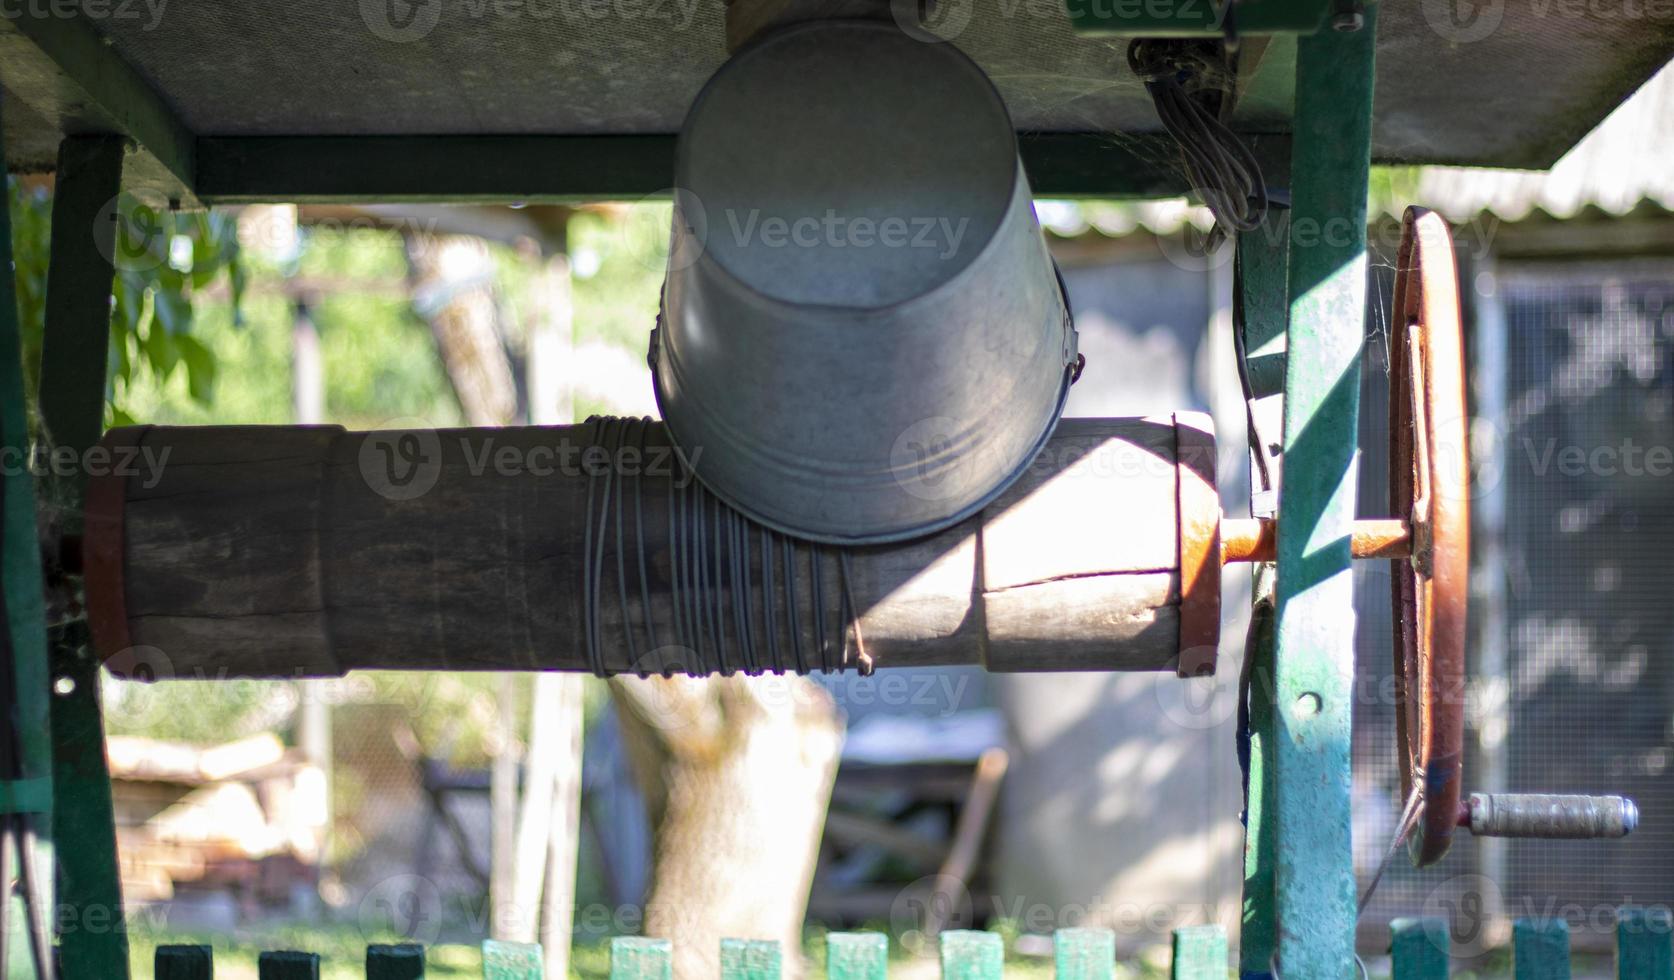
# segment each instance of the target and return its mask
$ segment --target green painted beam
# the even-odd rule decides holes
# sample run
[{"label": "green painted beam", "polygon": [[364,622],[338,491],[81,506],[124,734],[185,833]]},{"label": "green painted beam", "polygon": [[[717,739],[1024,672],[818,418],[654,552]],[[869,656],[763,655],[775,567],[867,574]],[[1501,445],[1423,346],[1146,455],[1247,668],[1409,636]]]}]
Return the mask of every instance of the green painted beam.
[{"label": "green painted beam", "polygon": [[969,930],[949,930],[939,934],[941,973],[943,980],[1002,980],[1004,960],[1004,946],[1002,937],[997,933]]},{"label": "green painted beam", "polygon": [[1671,935],[1674,931],[1674,921],[1668,908],[1648,908],[1628,907],[1618,911],[1617,934],[1617,980],[1674,980],[1674,946],[1671,942]]},{"label": "green painted beam", "polygon": [[[119,204],[125,147],[120,136],[67,137],[60,146],[51,217],[52,222],[39,393],[41,419],[50,445],[81,453],[97,444],[103,428],[117,224],[122,218]],[[80,534],[80,503],[87,475],[76,466],[74,478],[56,483],[54,491],[74,498],[64,511],[74,519],[65,531]]]},{"label": "green painted beam", "polygon": [[[1152,0],[1104,0],[1100,2],[1085,0],[1067,0],[1066,7],[1073,27],[1079,33],[1102,35],[1174,37],[1219,37],[1225,30],[1226,0],[1174,0],[1167,2]],[[1240,34],[1267,35],[1281,33],[1310,34],[1322,29],[1331,0],[1238,0],[1235,23]]]},{"label": "green painted beam", "polygon": [[1229,966],[1228,940],[1224,929],[1217,924],[1177,927],[1172,934],[1171,980],[1226,980]]},{"label": "green painted beam", "polygon": [[155,950],[153,960],[154,980],[213,980],[213,952],[209,945],[160,945]]},{"label": "green painted beam", "polygon": [[1356,495],[1358,403],[1366,292],[1366,227],[1376,8],[1369,4],[1362,31],[1304,36],[1298,43],[1289,280],[1290,316],[1287,334],[1283,469],[1277,541],[1277,598],[1275,786],[1278,973],[1283,976],[1346,980],[1359,974],[1355,954],[1356,900],[1350,820],[1351,726],[1354,668],[1354,616],[1350,545]]},{"label": "green painted beam", "polygon": [[319,980],[321,959],[318,954],[299,951],[265,951],[258,956],[258,980]]},{"label": "green painted beam", "polygon": [[888,963],[888,940],[885,934],[877,932],[833,932],[826,936],[828,980],[886,980]]},{"label": "green painted beam", "polygon": [[[98,443],[104,420],[115,233],[114,208],[122,183],[124,145],[116,136],[66,138],[60,149],[53,208],[40,385],[41,424],[53,451],[81,455]],[[68,686],[51,697],[51,731],[54,744],[54,839],[63,844],[57,848],[59,937],[67,972],[73,976],[126,977],[128,962],[109,776],[104,750],[99,665],[90,648],[85,620],[52,628],[50,658],[54,679]],[[76,477],[53,481],[50,505],[61,515],[64,531],[79,534],[86,474],[75,466]]]},{"label": "green painted beam", "polygon": [[[197,197],[211,205],[261,202],[553,202],[667,196],[674,179],[674,134],[627,136],[386,136],[202,138],[197,145]],[[1167,136],[1141,135],[1116,138],[1104,133],[1020,133],[1019,150],[1036,195],[1046,197],[1164,197],[1184,194],[1189,189],[1174,146]],[[1289,165],[1290,139],[1287,135],[1247,134],[1252,148],[1265,170],[1281,171]]]},{"label": "green painted beam", "polygon": [[0,813],[50,813],[52,806],[51,777],[30,777],[8,781],[0,781]]},{"label": "green painted beam", "polygon": [[1247,635],[1245,671],[1248,675],[1250,752],[1245,814],[1245,843],[1240,945],[1240,974],[1251,979],[1269,976],[1277,951],[1275,871],[1277,826],[1273,803],[1276,775],[1274,745],[1276,736],[1272,674],[1275,640],[1275,620],[1272,567],[1265,565],[1255,567],[1252,613]]},{"label": "green painted beam", "polygon": [[184,188],[192,186],[195,174],[195,137],[176,116],[165,99],[109,45],[76,4],[27,3],[2,18],[4,30],[15,31],[59,73],[59,78],[8,78],[8,84],[29,84],[40,88],[31,96],[61,104],[66,114],[86,114],[91,108],[100,120],[68,120],[82,132],[99,132],[87,126],[102,121],[109,127],[107,134],[125,137],[135,142]]},{"label": "green painted beam", "polygon": [[[43,794],[41,780],[50,777],[52,766],[47,697],[48,678],[43,579],[37,531],[36,490],[28,467],[11,465],[0,468],[0,625],[13,667],[5,685],[21,693],[16,709],[21,761],[20,777],[31,782],[10,787],[5,795],[8,809],[47,814],[51,809],[50,794]],[[27,459],[31,438],[22,360],[22,341],[13,274],[0,274],[0,452],[9,460]],[[9,208],[0,208],[0,270],[12,269],[12,241]]]},{"label": "green painted beam", "polygon": [[1396,918],[1391,925],[1392,980],[1447,980],[1449,969],[1449,952],[1450,944],[1447,921],[1439,918]]},{"label": "green painted beam", "polygon": [[672,944],[666,939],[642,937],[614,937],[611,943],[609,975],[611,980],[672,980]]},{"label": "green painted beam", "polygon": [[1554,917],[1538,919],[1519,919],[1515,921],[1513,931],[1513,963],[1515,980],[1567,980],[1571,977],[1570,956],[1570,930],[1566,920]]},{"label": "green painted beam", "polygon": [[543,980],[543,959],[541,946],[537,943],[521,943],[491,940],[486,940],[482,943],[483,973],[484,980]]},{"label": "green painted beam", "polygon": [[129,955],[118,871],[113,809],[100,708],[100,665],[91,650],[85,622],[76,622],[52,629],[51,664],[55,684],[68,690],[52,694],[51,733],[55,748],[53,835],[57,845],[58,887],[55,909],[61,952],[67,977],[127,978]]},{"label": "green painted beam", "polygon": [[[1285,379],[1285,341],[1289,318],[1288,273],[1290,212],[1285,209],[1269,210],[1259,228],[1237,235],[1236,248],[1242,281],[1243,329],[1252,393],[1258,398],[1282,393]],[[1280,174],[1268,174],[1270,186],[1285,178]]]},{"label": "green painted beam", "polygon": [[367,980],[421,980],[425,974],[423,945],[403,944],[373,944],[366,947],[365,974]]},{"label": "green painted beam", "polygon": [[1055,980],[1113,980],[1115,971],[1115,938],[1112,930],[1091,928],[1067,928],[1057,930],[1054,936]]},{"label": "green painted beam", "polygon": [[782,966],[782,956],[779,942],[762,940],[722,939],[720,946],[720,980],[780,980]]}]

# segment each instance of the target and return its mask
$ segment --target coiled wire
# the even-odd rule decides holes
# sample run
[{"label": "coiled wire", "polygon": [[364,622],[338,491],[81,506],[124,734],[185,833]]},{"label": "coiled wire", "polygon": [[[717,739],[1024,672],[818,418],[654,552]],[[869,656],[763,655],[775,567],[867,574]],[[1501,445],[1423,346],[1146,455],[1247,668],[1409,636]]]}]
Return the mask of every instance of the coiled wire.
[{"label": "coiled wire", "polygon": [[[581,454],[588,484],[583,522],[582,607],[588,669],[602,678],[616,672],[607,665],[601,630],[605,585],[612,581],[630,671],[640,676],[688,674],[837,671],[852,665],[869,674],[873,666],[862,639],[849,550],[835,548],[839,579],[836,634],[829,633],[823,574],[828,547],[783,535],[750,519],[709,492],[675,451],[667,474],[648,474],[645,470],[651,419],[593,416],[586,420],[587,445]],[[666,563],[647,557],[646,480],[659,481],[666,503]],[[658,633],[652,588],[654,566],[666,580],[672,645],[683,655],[675,662]],[[811,665],[804,643],[803,604],[810,615],[817,662]],[[780,641],[781,627],[789,638],[789,660]],[[630,450],[638,465],[627,465]]]}]

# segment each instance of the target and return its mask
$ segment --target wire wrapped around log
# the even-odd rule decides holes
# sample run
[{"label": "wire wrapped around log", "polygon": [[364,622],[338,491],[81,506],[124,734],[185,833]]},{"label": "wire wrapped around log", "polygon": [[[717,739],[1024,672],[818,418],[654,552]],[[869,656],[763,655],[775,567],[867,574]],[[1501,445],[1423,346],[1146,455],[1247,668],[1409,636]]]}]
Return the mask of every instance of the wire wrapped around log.
[{"label": "wire wrapped around log", "polygon": [[[90,619],[100,655],[144,659],[154,677],[330,677],[351,669],[549,669],[638,674],[840,670],[857,666],[984,665],[993,670],[1168,670],[1211,671],[1217,631],[1204,590],[1219,590],[1214,532],[1213,441],[1203,417],[1183,414],[1151,419],[1070,419],[1009,491],[977,516],[932,536],[902,543],[841,550],[779,535],[727,508],[694,479],[658,422],[601,418],[567,427],[348,432],[336,427],[131,428],[111,431],[106,444],[141,453],[155,464],[93,475],[84,549]],[[1181,554],[1193,555],[1193,573],[1182,598]]]}]

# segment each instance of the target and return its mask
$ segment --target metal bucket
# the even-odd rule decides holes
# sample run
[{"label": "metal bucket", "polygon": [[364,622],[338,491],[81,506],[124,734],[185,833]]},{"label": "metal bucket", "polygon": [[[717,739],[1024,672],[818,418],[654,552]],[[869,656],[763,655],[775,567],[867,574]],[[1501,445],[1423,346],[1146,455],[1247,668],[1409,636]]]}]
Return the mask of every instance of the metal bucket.
[{"label": "metal bucket", "polygon": [[888,22],[831,19],[776,30],[738,53],[708,82],[687,115],[677,150],[676,210],[660,322],[649,351],[658,402],[672,436],[712,492],[766,525],[801,537],[836,543],[870,543],[907,539],[954,524],[990,502],[1028,465],[1056,425],[1076,361],[1075,333],[1033,210],[1009,116],[987,76],[952,45],[916,41]]}]

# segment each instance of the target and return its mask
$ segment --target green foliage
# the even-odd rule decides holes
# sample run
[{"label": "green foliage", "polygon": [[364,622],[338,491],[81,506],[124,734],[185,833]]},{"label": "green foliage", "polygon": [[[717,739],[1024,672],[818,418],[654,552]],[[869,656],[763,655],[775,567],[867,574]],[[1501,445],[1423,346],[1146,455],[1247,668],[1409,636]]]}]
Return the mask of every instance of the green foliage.
[{"label": "green foliage", "polygon": [[51,195],[42,188],[24,186],[15,179],[7,179],[8,200],[13,237],[13,253],[17,302],[19,307],[25,387],[27,404],[34,406],[44,326],[44,314],[50,233]]},{"label": "green foliage", "polygon": [[148,683],[107,678],[101,687],[107,733],[114,735],[135,735],[205,745],[226,742],[276,728],[288,721],[294,712],[296,697],[293,683],[244,679],[223,679],[207,684],[197,680],[179,680]]},{"label": "green foliage", "polygon": [[209,350],[223,378],[208,400],[194,399],[181,378],[144,377],[123,389],[121,407],[135,419],[162,424],[285,424],[293,421],[292,340],[299,281],[330,286],[308,294],[310,315],[320,336],[328,420],[354,428],[377,428],[407,418],[438,427],[459,424],[459,413],[426,325],[414,315],[405,292],[406,260],[398,233],[368,228],[303,230],[295,254],[277,256],[251,248],[240,258],[248,279],[237,311],[220,292],[198,303],[194,333]]},{"label": "green foliage", "polygon": [[[672,211],[671,205],[644,203],[610,212],[580,212],[570,219],[569,241],[575,280],[573,291],[574,339],[577,349],[596,344],[623,347],[642,359],[646,351],[650,332],[658,314]],[[611,406],[582,392],[576,398],[575,415],[578,420],[593,414],[613,411]]]},{"label": "green foliage", "polygon": [[1373,166],[1369,174],[1369,195],[1368,210],[1370,215],[1388,214],[1399,217],[1410,204],[1419,203],[1416,198],[1423,169],[1415,166]]},{"label": "green foliage", "polygon": [[[112,209],[116,228],[110,356],[107,389],[107,420],[114,424],[130,424],[133,418],[119,407],[123,390],[146,376],[166,383],[177,375],[189,396],[200,403],[209,401],[216,377],[216,361],[208,347],[193,333],[194,297],[226,280],[230,308],[236,312],[244,284],[234,219],[214,211],[181,213],[158,210],[124,192]],[[32,405],[38,381],[51,237],[51,194],[42,184],[8,180],[8,201],[14,229],[15,273],[24,352],[26,390]]]},{"label": "green foliage", "polygon": [[[117,221],[118,269],[113,286],[113,316],[109,375],[112,394],[133,383],[137,364],[142,362],[153,377],[166,381],[179,370],[192,400],[208,403],[215,383],[217,364],[208,347],[192,331],[194,315],[193,294],[209,289],[225,271],[235,323],[244,280],[237,263],[238,244],[235,220],[220,212],[157,213],[136,204],[123,207],[124,220]],[[115,424],[131,424],[132,420],[112,398],[112,414]]]}]

